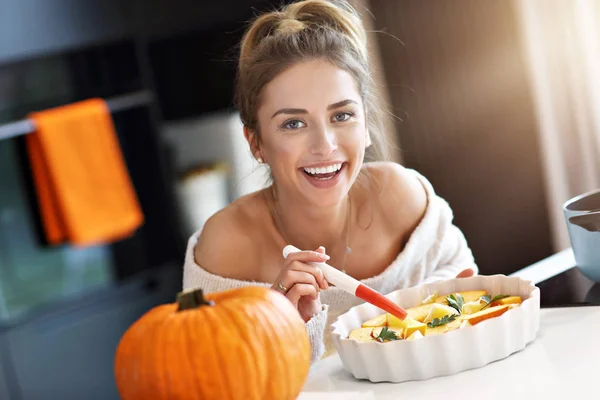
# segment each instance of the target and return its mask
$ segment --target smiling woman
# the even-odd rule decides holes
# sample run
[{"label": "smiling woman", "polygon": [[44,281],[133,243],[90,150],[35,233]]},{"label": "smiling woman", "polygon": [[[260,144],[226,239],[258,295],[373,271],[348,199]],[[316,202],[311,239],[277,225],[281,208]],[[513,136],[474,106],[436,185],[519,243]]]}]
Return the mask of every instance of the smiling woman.
[{"label": "smiling woman", "polygon": [[[367,149],[383,155],[386,149],[381,146],[382,121],[371,81],[365,29],[356,11],[346,1],[306,0],[260,16],[251,24],[241,44],[236,99],[244,127],[244,133],[254,158],[270,167],[272,184],[267,188],[240,198],[213,216],[189,241],[184,268],[184,289],[200,287],[209,292],[251,285],[265,286],[284,293],[306,322],[315,360],[332,347],[329,335],[324,335],[326,323],[360,301],[337,288],[329,286],[321,271],[310,263],[324,261],[382,293],[427,282],[475,274],[478,270],[462,233],[452,222],[452,211],[446,202],[436,195],[426,178],[397,164],[383,161],[367,162]],[[289,244],[304,250],[282,258],[282,249]]]}]

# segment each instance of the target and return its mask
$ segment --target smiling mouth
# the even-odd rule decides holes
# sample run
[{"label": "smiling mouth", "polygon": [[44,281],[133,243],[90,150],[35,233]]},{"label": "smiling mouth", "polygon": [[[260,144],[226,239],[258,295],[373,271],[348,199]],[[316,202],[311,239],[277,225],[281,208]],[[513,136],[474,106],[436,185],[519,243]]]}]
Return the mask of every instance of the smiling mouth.
[{"label": "smiling mouth", "polygon": [[301,168],[302,172],[308,176],[314,179],[323,180],[328,180],[333,178],[340,173],[346,163],[340,163],[331,165],[327,167],[311,168]]}]

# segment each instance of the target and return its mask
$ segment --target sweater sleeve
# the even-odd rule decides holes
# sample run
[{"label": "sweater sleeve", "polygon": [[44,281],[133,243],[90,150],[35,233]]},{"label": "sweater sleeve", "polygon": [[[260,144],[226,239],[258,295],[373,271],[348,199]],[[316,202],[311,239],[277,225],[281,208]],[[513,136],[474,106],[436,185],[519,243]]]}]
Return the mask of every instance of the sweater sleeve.
[{"label": "sweater sleeve", "polygon": [[[185,257],[183,279],[183,290],[187,289],[200,287],[207,293],[223,291],[253,285],[265,287],[270,287],[272,283],[253,281],[244,281],[222,277],[208,272],[195,262],[194,255],[194,249],[197,243],[200,232],[197,232],[189,239]],[[328,306],[324,304],[322,310],[314,315],[305,325],[311,344],[311,362],[319,361],[324,352],[324,345],[323,338],[328,315]]]},{"label": "sweater sleeve", "polygon": [[464,270],[469,269],[473,271],[474,275],[478,274],[479,270],[475,262],[474,257],[462,231],[453,223],[453,213],[448,203],[440,197],[436,197],[434,201],[438,202],[439,206],[439,225],[437,231],[437,261],[435,269],[424,279],[422,283],[427,283],[456,278],[457,275]]},{"label": "sweater sleeve", "polygon": [[325,346],[323,341],[328,315],[328,305],[323,305],[322,310],[314,315],[306,324],[307,331],[311,345],[311,363],[318,361],[323,355],[325,351]]},{"label": "sweater sleeve", "polygon": [[455,278],[462,270],[471,269],[475,276],[479,271],[472,253],[461,230],[453,224],[449,225],[444,235],[441,239],[441,252],[439,264],[432,274],[425,279],[422,283],[428,283]]}]

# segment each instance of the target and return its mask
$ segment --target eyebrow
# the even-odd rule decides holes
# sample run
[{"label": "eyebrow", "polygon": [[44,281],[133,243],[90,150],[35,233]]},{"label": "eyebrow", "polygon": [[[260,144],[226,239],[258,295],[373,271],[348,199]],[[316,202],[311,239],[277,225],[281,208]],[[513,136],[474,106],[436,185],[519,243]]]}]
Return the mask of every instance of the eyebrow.
[{"label": "eyebrow", "polygon": [[[273,114],[272,118],[280,114],[290,114],[295,115],[308,113],[307,109],[291,108],[282,108]],[[348,99],[329,105],[327,108],[328,111],[339,108],[345,106],[349,104],[358,104],[355,100]]]}]

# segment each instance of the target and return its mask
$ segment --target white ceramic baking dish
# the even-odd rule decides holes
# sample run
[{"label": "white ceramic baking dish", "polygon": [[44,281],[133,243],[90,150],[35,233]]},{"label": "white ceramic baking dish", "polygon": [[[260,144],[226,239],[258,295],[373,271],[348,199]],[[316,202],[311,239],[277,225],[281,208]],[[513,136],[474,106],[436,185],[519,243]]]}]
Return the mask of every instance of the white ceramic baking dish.
[{"label": "white ceramic baking dish", "polygon": [[352,329],[361,327],[362,323],[383,313],[379,308],[367,303],[352,308],[347,312],[339,316],[330,327],[334,343],[345,369],[359,379],[367,379],[374,382],[401,382],[411,380],[422,380],[438,376],[454,374],[465,370],[482,367],[489,363],[506,357],[525,348],[528,343],[534,340],[539,329],[540,307],[540,290],[529,281],[503,275],[477,276],[426,284],[396,291],[385,296],[402,307],[407,308],[419,305],[428,295],[437,291],[440,295],[471,290],[485,290],[493,296],[499,294],[519,295],[524,299],[520,306],[509,310],[500,316],[483,321],[474,326],[469,326],[438,335],[428,336],[413,341],[401,340],[382,343],[376,342],[361,342],[347,338]]}]

